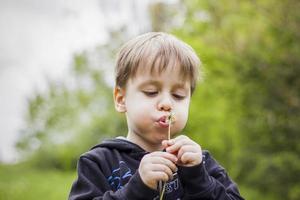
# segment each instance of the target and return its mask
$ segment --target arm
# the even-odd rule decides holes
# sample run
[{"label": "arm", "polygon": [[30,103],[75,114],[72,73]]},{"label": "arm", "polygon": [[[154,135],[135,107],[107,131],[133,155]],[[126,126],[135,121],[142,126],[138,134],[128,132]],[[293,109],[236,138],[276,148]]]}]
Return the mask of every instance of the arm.
[{"label": "arm", "polygon": [[157,192],[146,186],[141,179],[139,173],[137,172],[133,175],[127,184],[122,188],[114,192],[108,183],[106,178],[99,167],[99,165],[88,157],[82,156],[78,162],[78,179],[74,183],[71,189],[69,196],[69,200],[91,200],[89,199],[98,200],[104,200],[133,199],[131,200],[140,199],[145,199],[145,197],[149,197],[149,199],[157,195]]},{"label": "arm", "polygon": [[205,156],[204,160],[201,164],[191,167],[180,167],[178,172],[181,180],[184,186],[185,194],[185,199],[195,199],[218,200],[244,200],[240,195],[236,185],[230,178],[227,174],[225,170],[207,153]]}]

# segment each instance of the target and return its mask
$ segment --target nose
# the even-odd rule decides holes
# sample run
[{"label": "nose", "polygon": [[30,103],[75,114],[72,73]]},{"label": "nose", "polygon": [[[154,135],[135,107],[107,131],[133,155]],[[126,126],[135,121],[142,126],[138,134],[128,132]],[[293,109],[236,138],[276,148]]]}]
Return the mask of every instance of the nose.
[{"label": "nose", "polygon": [[161,111],[169,111],[169,113],[172,109],[172,100],[170,96],[166,94],[164,96],[163,94],[158,103],[158,110]]}]

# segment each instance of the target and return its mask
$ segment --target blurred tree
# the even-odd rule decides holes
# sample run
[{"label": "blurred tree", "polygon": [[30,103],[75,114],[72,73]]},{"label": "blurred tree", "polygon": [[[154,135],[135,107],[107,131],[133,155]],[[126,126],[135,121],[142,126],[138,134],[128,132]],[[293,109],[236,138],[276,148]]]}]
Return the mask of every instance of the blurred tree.
[{"label": "blurred tree", "polygon": [[[206,68],[207,80],[200,88],[200,92],[195,94],[191,118],[195,119],[200,123],[194,124],[190,123],[189,131],[198,130],[195,137],[217,153],[218,160],[230,167],[232,173],[238,177],[238,181],[260,192],[265,198],[274,199],[288,199],[293,200],[300,199],[300,180],[300,159],[299,131],[300,121],[300,62],[299,58],[300,52],[300,16],[299,12],[300,2],[295,0],[277,2],[272,0],[262,1],[224,1],[184,1],[187,8],[185,23],[182,28],[175,30],[176,34],[191,44],[200,54]],[[231,136],[237,136],[235,140],[229,141]],[[238,145],[231,147],[232,143]]]},{"label": "blurred tree", "polygon": [[168,32],[172,30],[175,27],[181,26],[184,18],[184,10],[181,10],[185,8],[181,3],[182,2],[162,1],[154,1],[149,3],[149,12],[151,24],[151,27],[152,31],[159,31]]},{"label": "blurred tree", "polygon": [[300,2],[291,0],[282,2],[270,2],[256,6],[265,24],[255,38],[249,38],[246,48],[236,54],[241,58],[240,63],[241,68],[239,70],[244,88],[243,95],[244,115],[241,122],[241,126],[246,130],[247,134],[244,138],[247,142],[245,143],[242,174],[247,182],[252,185],[256,185],[261,192],[268,192],[273,194],[273,199],[300,199],[300,179],[295,177],[300,177],[300,147],[299,142],[300,136],[299,132],[300,124],[300,61],[299,57],[300,53]]},{"label": "blurred tree", "polygon": [[[30,162],[37,167],[42,168],[74,169],[79,155],[98,143],[102,138],[126,134],[126,128],[124,120],[115,112],[112,99],[112,88],[105,80],[106,73],[103,67],[98,65],[103,64],[112,65],[112,58],[108,58],[112,50],[108,46],[104,46],[93,52],[83,52],[74,56],[74,61],[69,80],[59,82],[49,81],[49,89],[45,94],[38,93],[28,100],[28,112],[26,118],[27,125],[22,132],[21,138],[17,144],[18,149],[23,153],[25,159],[31,156]],[[98,52],[106,48],[107,53]],[[94,62],[96,56],[99,60]],[[101,55],[101,58],[96,55]]]}]

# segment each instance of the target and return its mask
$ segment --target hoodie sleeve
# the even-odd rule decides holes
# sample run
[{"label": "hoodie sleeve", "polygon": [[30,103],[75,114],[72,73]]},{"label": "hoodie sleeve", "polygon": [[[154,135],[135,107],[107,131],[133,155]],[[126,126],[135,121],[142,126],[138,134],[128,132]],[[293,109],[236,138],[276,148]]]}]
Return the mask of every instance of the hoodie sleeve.
[{"label": "hoodie sleeve", "polygon": [[183,185],[185,193],[184,200],[200,199],[207,200],[244,200],[240,195],[237,186],[230,178],[226,172],[223,167],[222,167],[210,156],[208,152],[205,152],[204,154],[202,163],[196,166],[190,167],[179,167],[179,171],[178,171],[180,179]]},{"label": "hoodie sleeve", "polygon": [[78,170],[78,176],[77,180],[73,184],[69,196],[69,200],[120,200],[128,199],[132,200],[147,199],[147,198],[152,199],[157,195],[157,191],[153,190],[145,185],[141,179],[139,173],[137,172],[133,175],[127,184],[122,188],[116,191],[112,191],[104,175],[100,169],[97,163],[87,157],[83,156],[79,159],[77,168]]}]

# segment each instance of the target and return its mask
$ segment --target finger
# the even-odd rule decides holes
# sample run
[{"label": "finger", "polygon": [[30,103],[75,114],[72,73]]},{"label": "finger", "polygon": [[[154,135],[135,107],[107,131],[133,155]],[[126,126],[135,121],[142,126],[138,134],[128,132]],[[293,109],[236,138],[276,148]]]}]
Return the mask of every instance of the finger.
[{"label": "finger", "polygon": [[174,145],[177,141],[185,139],[190,139],[188,137],[184,135],[181,135],[177,137],[169,140],[166,140],[168,145],[169,146]]},{"label": "finger", "polygon": [[169,178],[168,174],[164,173],[166,172],[159,171],[155,171],[151,173],[151,175],[152,179],[158,181],[156,182],[161,181],[167,182],[168,180],[169,182]]},{"label": "finger", "polygon": [[199,152],[198,147],[194,145],[186,145],[182,146],[178,152],[177,157],[179,160],[180,160],[183,154],[187,152],[195,153]]},{"label": "finger", "polygon": [[190,140],[190,138],[188,136],[184,135],[180,135],[171,140],[175,142],[181,140],[187,140],[185,139]]},{"label": "finger", "polygon": [[166,140],[162,141],[165,142],[166,146],[170,146],[174,144],[175,142],[175,140],[173,139],[169,139],[171,140]]},{"label": "finger", "polygon": [[154,152],[150,154],[147,154],[152,157],[157,157],[164,158],[173,162],[174,163],[176,163],[178,159],[177,158],[176,156],[167,152],[162,152],[156,151],[158,152]]},{"label": "finger", "polygon": [[153,157],[152,162],[151,160],[151,164],[161,164],[168,167],[168,168],[174,172],[178,171],[177,170],[177,166],[171,161],[167,159],[159,157]]},{"label": "finger", "polygon": [[168,144],[168,140],[163,140],[162,143],[162,145],[167,145]]},{"label": "finger", "polygon": [[169,142],[174,144],[180,141],[191,141],[192,143],[192,140],[188,137],[184,135],[181,135],[177,137],[170,140],[171,141]]},{"label": "finger", "polygon": [[163,140],[162,143],[163,149],[165,149],[169,146],[168,141],[169,140]]},{"label": "finger", "polygon": [[[180,159],[183,164],[186,164],[191,162],[195,162],[195,158],[199,157],[197,156],[201,157],[196,153],[191,152],[188,152],[184,153],[181,157],[181,159]],[[196,159],[199,160],[201,159]]]},{"label": "finger", "polygon": [[193,144],[193,142],[191,140],[187,139],[181,139],[183,140],[178,140],[174,142],[174,144],[166,148],[166,151],[170,153],[173,153],[179,151],[180,148],[185,145]]},{"label": "finger", "polygon": [[153,165],[152,171],[157,172],[155,171],[163,172],[167,174],[170,181],[173,177],[173,173],[171,169],[167,166],[162,164],[155,164],[157,165]]}]

